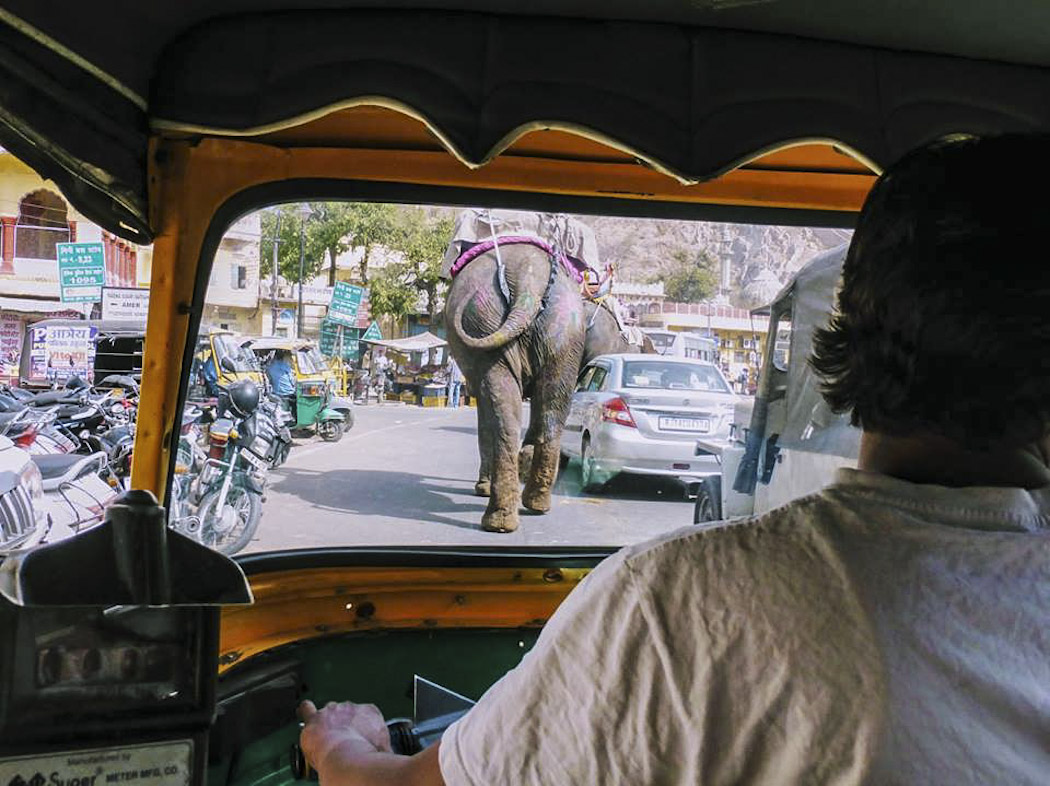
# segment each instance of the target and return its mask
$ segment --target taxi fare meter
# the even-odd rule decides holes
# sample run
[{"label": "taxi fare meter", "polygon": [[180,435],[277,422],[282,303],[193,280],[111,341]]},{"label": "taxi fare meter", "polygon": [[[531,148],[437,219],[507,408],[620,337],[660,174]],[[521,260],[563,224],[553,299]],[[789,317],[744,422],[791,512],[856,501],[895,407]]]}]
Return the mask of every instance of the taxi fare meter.
[{"label": "taxi fare meter", "polygon": [[105,523],[70,539],[7,558],[0,567],[0,721],[0,786],[199,786],[204,780],[209,726],[214,713],[220,605],[251,603],[247,581],[234,561],[166,528],[164,511],[149,492],[131,491],[108,510]]}]

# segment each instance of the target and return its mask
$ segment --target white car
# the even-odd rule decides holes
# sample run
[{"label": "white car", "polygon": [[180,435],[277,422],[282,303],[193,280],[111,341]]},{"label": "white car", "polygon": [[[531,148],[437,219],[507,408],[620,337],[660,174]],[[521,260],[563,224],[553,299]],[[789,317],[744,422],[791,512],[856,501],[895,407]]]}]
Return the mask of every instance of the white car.
[{"label": "white car", "polygon": [[15,549],[24,548],[37,544],[47,533],[47,515],[44,504],[41,475],[29,453],[19,448],[8,437],[0,436],[0,554]]},{"label": "white car", "polygon": [[562,456],[580,459],[582,484],[585,491],[596,491],[619,473],[680,478],[688,482],[721,472],[716,456],[695,456],[697,437],[720,438],[727,436],[737,398],[719,368],[712,362],[648,354],[601,355],[585,367],[572,398],[561,442]]}]

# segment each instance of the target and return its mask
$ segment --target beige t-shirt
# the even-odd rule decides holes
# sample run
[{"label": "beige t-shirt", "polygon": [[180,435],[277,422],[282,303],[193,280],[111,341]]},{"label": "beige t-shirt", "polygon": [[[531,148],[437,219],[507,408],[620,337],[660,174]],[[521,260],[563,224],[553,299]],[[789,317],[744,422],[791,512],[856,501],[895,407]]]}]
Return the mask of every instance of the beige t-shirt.
[{"label": "beige t-shirt", "polygon": [[611,556],[569,596],[520,665],[491,688],[471,712],[447,731],[440,748],[440,768],[448,786],[643,784],[1048,784],[1050,771],[1050,489],[950,488],[916,485],[870,473],[842,469],[834,486],[756,519],[704,528],[689,528]]}]

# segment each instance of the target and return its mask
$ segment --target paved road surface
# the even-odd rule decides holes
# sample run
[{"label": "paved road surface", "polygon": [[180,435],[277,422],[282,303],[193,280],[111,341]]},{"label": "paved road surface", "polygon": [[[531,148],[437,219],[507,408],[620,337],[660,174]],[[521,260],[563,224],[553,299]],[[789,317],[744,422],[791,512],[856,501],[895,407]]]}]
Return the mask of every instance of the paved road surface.
[{"label": "paved road surface", "polygon": [[430,409],[394,405],[358,407],[355,427],[337,443],[324,443],[315,438],[298,440],[287,464],[272,472],[259,530],[246,552],[334,545],[623,545],[644,540],[691,523],[692,505],[685,502],[680,486],[650,481],[618,481],[602,495],[583,495],[579,489],[579,474],[575,462],[563,471],[556,486],[553,509],[545,516],[522,515],[520,530],[508,535],[481,531],[479,522],[487,501],[472,494],[478,466],[474,409]]}]

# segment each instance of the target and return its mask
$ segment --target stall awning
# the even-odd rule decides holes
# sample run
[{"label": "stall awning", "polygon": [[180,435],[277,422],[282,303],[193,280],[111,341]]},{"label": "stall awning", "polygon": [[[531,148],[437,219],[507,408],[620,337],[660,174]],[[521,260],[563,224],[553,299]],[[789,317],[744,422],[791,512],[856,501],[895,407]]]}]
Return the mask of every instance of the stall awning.
[{"label": "stall awning", "polygon": [[389,340],[375,340],[361,339],[367,343],[391,349],[403,353],[422,352],[441,347],[446,346],[447,342],[429,332],[424,333],[406,338]]},{"label": "stall awning", "polygon": [[16,312],[28,314],[54,314],[72,312],[86,314],[90,311],[91,304],[73,303],[64,303],[56,301],[46,301],[24,298],[0,297],[0,311],[9,312]]}]

